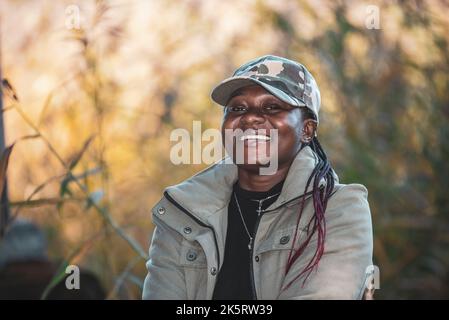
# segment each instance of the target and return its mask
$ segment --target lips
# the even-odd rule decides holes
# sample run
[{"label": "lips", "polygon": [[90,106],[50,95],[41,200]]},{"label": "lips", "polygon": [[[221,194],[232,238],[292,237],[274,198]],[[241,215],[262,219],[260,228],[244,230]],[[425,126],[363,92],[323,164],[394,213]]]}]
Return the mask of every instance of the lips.
[{"label": "lips", "polygon": [[245,130],[238,129],[238,130],[225,129],[225,147],[228,153],[232,154],[234,162],[237,164],[254,164],[265,165],[270,162],[272,150],[277,150],[277,129],[257,129],[253,130],[249,129]]},{"label": "lips", "polygon": [[267,135],[263,134],[245,134],[238,139],[243,143],[245,147],[253,150],[255,150],[250,152],[256,152],[256,154],[266,154],[268,149],[271,142],[271,137]]}]

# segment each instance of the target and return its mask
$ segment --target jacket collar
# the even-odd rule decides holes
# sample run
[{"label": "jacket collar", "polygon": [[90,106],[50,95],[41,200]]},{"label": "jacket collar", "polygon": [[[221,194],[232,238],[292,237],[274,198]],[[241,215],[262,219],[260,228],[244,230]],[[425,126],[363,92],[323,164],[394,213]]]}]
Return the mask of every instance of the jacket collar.
[{"label": "jacket collar", "polygon": [[[230,161],[229,158],[225,158],[179,184],[169,187],[165,190],[173,200],[174,200],[186,210],[201,221],[208,224],[209,218],[216,213],[225,209],[229,202],[231,195],[233,186],[238,179],[237,172],[237,166]],[[318,162],[318,156],[308,145],[298,152],[289,170],[280,195],[278,198],[267,210],[276,208],[287,202],[299,197],[312,190],[312,182],[305,193],[304,190],[310,175]],[[338,184],[338,176],[333,172],[334,177]],[[320,186],[325,184],[324,178],[320,183]]]}]

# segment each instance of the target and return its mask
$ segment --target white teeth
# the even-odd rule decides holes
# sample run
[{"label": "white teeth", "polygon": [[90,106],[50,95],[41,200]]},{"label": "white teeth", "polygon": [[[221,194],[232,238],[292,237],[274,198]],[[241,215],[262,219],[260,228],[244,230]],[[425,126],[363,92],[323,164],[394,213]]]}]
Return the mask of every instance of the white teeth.
[{"label": "white teeth", "polygon": [[259,140],[268,141],[272,139],[268,136],[262,135],[245,135],[241,137],[240,136],[240,141],[249,140]]}]

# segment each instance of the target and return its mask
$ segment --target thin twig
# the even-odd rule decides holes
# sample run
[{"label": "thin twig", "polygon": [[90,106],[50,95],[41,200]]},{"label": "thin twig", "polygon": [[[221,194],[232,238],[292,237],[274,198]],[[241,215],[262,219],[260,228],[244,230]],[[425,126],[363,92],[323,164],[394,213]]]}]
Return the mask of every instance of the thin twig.
[{"label": "thin twig", "polygon": [[138,264],[141,260],[139,256],[136,256],[129,262],[123,271],[117,278],[115,282],[115,284],[113,288],[108,295],[107,299],[111,299],[118,291],[122,285],[128,275],[134,267],[134,266]]},{"label": "thin twig", "polygon": [[46,205],[52,205],[64,202],[72,201],[79,202],[85,201],[85,198],[61,198],[57,197],[59,198],[46,198],[31,200],[17,201],[13,201],[9,202],[10,206],[26,207],[30,207]]},{"label": "thin twig", "polygon": [[92,244],[95,240],[104,235],[106,229],[102,229],[96,233],[85,241],[79,246],[72,251],[68,257],[68,258],[61,262],[52,278],[47,285],[42,294],[40,298],[42,300],[46,299],[51,290],[60,282],[65,274],[65,270],[68,265],[88,246]]}]

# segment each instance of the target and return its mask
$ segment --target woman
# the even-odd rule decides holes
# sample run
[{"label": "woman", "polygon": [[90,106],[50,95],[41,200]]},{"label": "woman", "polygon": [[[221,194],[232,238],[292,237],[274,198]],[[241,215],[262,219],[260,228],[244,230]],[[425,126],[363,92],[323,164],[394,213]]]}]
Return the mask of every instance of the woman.
[{"label": "woman", "polygon": [[[212,92],[212,100],[225,107],[221,135],[227,137],[228,132],[241,130],[242,134],[230,140],[235,144],[225,146],[234,163],[223,160],[178,185],[167,188],[162,199],[153,209],[153,221],[156,226],[151,244],[148,271],[143,290],[143,299],[360,299],[366,288],[366,270],[372,266],[372,228],[366,188],[359,184],[340,184],[317,138],[318,114],[320,103],[320,93],[314,78],[302,64],[283,58],[269,55],[255,59],[237,69],[232,77],[221,82]],[[236,148],[237,140],[243,144],[243,161],[237,161],[239,154]],[[275,167],[272,173],[262,175],[262,168]]]}]

